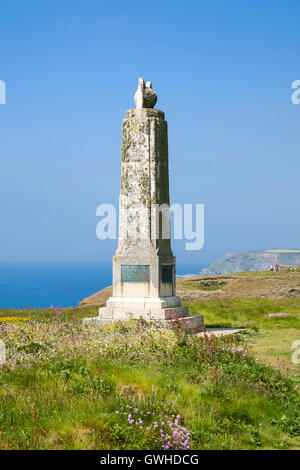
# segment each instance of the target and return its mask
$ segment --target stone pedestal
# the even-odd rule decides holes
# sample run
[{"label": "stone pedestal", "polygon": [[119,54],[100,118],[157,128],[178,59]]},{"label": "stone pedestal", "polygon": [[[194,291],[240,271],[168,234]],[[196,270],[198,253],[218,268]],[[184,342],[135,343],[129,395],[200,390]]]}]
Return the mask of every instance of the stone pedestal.
[{"label": "stone pedestal", "polygon": [[[184,318],[188,316],[188,308],[181,305],[180,298],[176,296],[176,262],[171,249],[170,236],[168,149],[167,123],[163,112],[152,108],[156,101],[156,95],[153,91],[150,82],[144,85],[144,81],[140,78],[138,91],[134,97],[138,108],[127,111],[122,130],[122,160],[119,217],[119,237],[118,248],[113,260],[113,296],[108,300],[105,308],[100,308],[98,319],[85,319],[84,322],[97,321],[104,323],[131,318],[144,318],[150,320],[160,320],[165,326],[175,315]],[[198,331],[202,329],[203,317],[191,317],[191,323]]]}]

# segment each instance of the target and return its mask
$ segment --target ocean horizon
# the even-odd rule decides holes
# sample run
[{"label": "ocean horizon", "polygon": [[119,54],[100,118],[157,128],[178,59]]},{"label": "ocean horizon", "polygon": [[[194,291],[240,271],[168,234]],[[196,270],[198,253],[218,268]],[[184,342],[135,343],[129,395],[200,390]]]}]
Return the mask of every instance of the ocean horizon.
[{"label": "ocean horizon", "polygon": [[[112,268],[111,264],[73,263],[0,263],[0,308],[19,309],[49,308],[53,305],[57,307],[74,307],[78,305],[80,301],[87,297],[112,284]],[[177,265],[177,272],[178,276],[188,274],[197,273],[206,266],[201,265],[197,266],[185,265],[179,262]]]}]

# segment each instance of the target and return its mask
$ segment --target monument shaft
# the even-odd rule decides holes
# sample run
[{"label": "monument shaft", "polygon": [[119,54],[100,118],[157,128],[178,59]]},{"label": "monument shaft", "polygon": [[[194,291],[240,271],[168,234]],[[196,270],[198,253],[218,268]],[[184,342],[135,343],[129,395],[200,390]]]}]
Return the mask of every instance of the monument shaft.
[{"label": "monument shaft", "polygon": [[137,109],[128,111],[123,123],[122,144],[122,158],[118,249],[113,261],[113,296],[122,296],[163,297],[175,295],[175,259],[171,251],[170,238],[164,238],[163,228],[167,233],[169,225],[169,188],[167,124],[164,118],[164,112],[152,109]]}]

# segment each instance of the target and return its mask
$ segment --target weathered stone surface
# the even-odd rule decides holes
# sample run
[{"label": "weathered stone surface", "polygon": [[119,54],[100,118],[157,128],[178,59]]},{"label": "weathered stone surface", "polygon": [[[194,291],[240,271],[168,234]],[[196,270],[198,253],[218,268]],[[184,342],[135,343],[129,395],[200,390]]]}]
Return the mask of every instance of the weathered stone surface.
[{"label": "weathered stone surface", "polygon": [[[148,297],[175,296],[175,258],[172,253],[169,239],[163,239],[162,226],[158,220],[159,215],[153,208],[164,204],[169,207],[169,189],[167,127],[163,111],[142,108],[127,111],[123,124],[122,141],[122,156],[119,225],[119,240],[117,252],[113,260],[113,296],[137,297],[141,296]],[[145,265],[150,267],[150,278],[148,286],[130,285],[123,285],[121,278],[121,265]],[[160,282],[161,265],[171,265],[173,273],[171,283],[168,288]]]},{"label": "weathered stone surface", "polygon": [[155,229],[158,224],[158,214],[154,211],[155,205],[160,206],[164,204],[169,205],[168,145],[167,140],[167,124],[161,111],[145,109],[137,110],[128,111],[123,123],[122,144],[122,158],[121,179],[119,245],[117,254],[131,255],[138,252],[145,254],[153,254],[158,250],[165,254],[171,254],[170,239],[162,239],[162,225],[159,226],[159,234],[155,235]]}]

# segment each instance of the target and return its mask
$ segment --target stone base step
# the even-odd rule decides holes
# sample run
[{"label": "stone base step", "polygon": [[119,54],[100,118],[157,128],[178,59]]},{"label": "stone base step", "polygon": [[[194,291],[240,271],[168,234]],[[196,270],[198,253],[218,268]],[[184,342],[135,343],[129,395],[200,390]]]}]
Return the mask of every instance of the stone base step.
[{"label": "stone base step", "polygon": [[180,328],[181,330],[191,334],[196,333],[205,332],[204,320],[202,315],[191,315],[189,316],[184,317],[177,319],[179,320],[166,320],[163,325],[164,326],[170,328]]},{"label": "stone base step", "polygon": [[[159,318],[149,320],[151,321],[155,321],[157,325],[167,328],[180,328],[181,330],[191,334],[194,333],[199,333],[205,331],[204,320],[202,315],[193,315],[189,316],[188,314],[177,319],[173,319]],[[106,325],[118,321],[123,321],[128,319],[108,318],[104,318],[100,316],[99,317],[87,318],[83,319],[83,325],[87,326],[93,324]]]},{"label": "stone base step", "polygon": [[107,300],[106,307],[116,309],[121,308],[127,312],[132,310],[136,311],[139,309],[143,311],[146,311],[154,309],[174,308],[182,305],[180,298],[176,296],[166,297],[118,297],[114,296],[116,297],[111,297]]},{"label": "stone base step", "polygon": [[111,320],[109,321],[118,320],[126,320],[143,318],[148,321],[157,320],[171,320],[180,317],[184,317],[188,316],[188,306],[176,306],[178,307],[158,308],[145,309],[139,308],[132,308],[128,309],[124,308],[117,308],[105,307],[99,309],[99,317],[104,320]]}]

